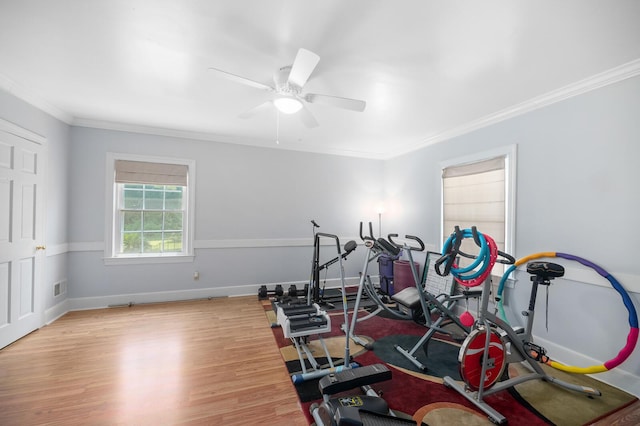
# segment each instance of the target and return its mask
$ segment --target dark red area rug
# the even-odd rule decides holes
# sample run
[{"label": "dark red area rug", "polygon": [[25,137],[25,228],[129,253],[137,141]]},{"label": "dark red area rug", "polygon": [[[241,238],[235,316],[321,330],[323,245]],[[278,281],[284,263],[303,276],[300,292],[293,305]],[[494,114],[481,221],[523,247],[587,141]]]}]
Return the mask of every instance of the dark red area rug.
[{"label": "dark red area rug", "polygon": [[[426,353],[421,347],[414,353],[427,367],[426,375],[395,350],[394,345],[398,344],[409,351],[427,329],[413,322],[375,316],[356,325],[356,334],[365,337],[374,342],[372,350],[365,350],[351,341],[352,360],[362,365],[383,363],[392,370],[392,380],[374,385],[392,409],[412,416],[415,420],[432,426],[458,424],[491,424],[484,413],[457,392],[444,386],[441,379],[446,375],[460,381],[457,357],[459,349],[459,344],[441,335],[431,339]],[[507,418],[509,423],[517,425],[574,424],[587,424],[591,421],[622,408],[638,399],[633,396],[579,374],[577,379],[596,383],[600,390],[605,385],[608,391],[602,397],[591,400],[538,380],[532,380],[509,390],[502,391],[484,398],[489,405]],[[321,402],[321,396],[317,389],[318,378],[297,386],[302,408],[310,424],[314,422],[308,408],[313,404]],[[344,351],[344,334],[340,328],[344,318],[339,310],[331,314],[332,331],[323,335],[324,340],[332,340],[335,347],[331,354],[336,360],[342,356],[340,350]],[[299,361],[283,354],[292,345],[289,339],[284,338],[283,331],[278,327],[273,327],[273,333],[291,374],[301,369]],[[510,374],[522,374],[511,367]],[[571,415],[577,409],[582,415]],[[317,358],[322,363],[326,362],[326,358]],[[309,335],[310,342],[318,338]],[[555,400],[554,404],[548,404],[546,400]],[[580,404],[585,404],[587,414]],[[617,393],[612,398],[612,389]],[[354,394],[356,390],[344,394]]]}]

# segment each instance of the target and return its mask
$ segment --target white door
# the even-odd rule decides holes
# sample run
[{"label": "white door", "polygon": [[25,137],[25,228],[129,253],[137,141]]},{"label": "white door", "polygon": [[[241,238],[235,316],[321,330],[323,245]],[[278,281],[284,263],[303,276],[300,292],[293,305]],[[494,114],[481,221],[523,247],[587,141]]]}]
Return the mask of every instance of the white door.
[{"label": "white door", "polygon": [[36,329],[42,325],[44,302],[40,284],[44,260],[42,203],[44,198],[44,139],[38,136],[4,121],[0,120],[0,348],[4,347]]}]

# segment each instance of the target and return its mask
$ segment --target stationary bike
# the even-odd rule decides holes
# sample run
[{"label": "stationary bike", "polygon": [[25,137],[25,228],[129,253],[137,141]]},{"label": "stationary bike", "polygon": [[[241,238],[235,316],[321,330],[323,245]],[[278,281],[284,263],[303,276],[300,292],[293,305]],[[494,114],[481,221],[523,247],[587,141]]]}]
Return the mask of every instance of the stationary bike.
[{"label": "stationary bike", "polygon": [[[491,287],[490,273],[499,254],[508,259],[502,263],[515,263],[514,258],[497,250],[497,246],[491,237],[482,234],[474,228],[462,231],[456,226],[456,231],[450,236],[443,248],[443,255],[436,263],[436,270],[439,274],[452,273],[459,283],[469,286],[482,285],[481,305],[473,329],[462,344],[459,354],[460,372],[464,382],[464,387],[448,376],[443,379],[444,385],[455,390],[488,415],[490,420],[497,424],[504,424],[508,420],[484,400],[485,396],[493,394],[530,380],[540,379],[571,390],[583,393],[589,396],[601,396],[601,392],[590,387],[580,386],[565,382],[547,374],[539,364],[545,361],[545,350],[533,343],[532,332],[535,305],[539,286],[550,285],[551,280],[564,275],[564,268],[560,265],[548,262],[532,262],[527,265],[527,272],[531,274],[532,286],[528,309],[522,313],[526,318],[526,328],[516,330],[488,309]],[[504,380],[504,373],[509,363],[519,363],[524,361],[532,372],[528,374]],[[476,256],[471,256],[460,251],[461,238],[472,238],[480,248],[480,253]],[[458,255],[475,259],[470,267],[460,268],[453,261]]]}]

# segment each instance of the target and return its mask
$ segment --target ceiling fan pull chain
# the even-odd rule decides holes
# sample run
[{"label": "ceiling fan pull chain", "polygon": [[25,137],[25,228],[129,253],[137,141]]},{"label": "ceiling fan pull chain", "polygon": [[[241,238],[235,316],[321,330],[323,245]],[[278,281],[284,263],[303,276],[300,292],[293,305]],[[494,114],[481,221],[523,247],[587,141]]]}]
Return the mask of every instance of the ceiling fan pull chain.
[{"label": "ceiling fan pull chain", "polygon": [[276,110],[276,143],[278,146],[280,142],[279,141],[279,111]]}]

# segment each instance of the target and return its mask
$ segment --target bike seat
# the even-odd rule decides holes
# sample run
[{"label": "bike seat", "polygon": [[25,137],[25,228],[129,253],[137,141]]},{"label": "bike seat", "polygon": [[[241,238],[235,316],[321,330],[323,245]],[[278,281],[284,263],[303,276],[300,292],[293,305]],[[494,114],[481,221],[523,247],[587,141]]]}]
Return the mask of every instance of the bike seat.
[{"label": "bike seat", "polygon": [[549,262],[540,261],[536,262],[531,262],[527,264],[527,272],[540,278],[547,280],[563,276],[565,271],[563,266]]}]

